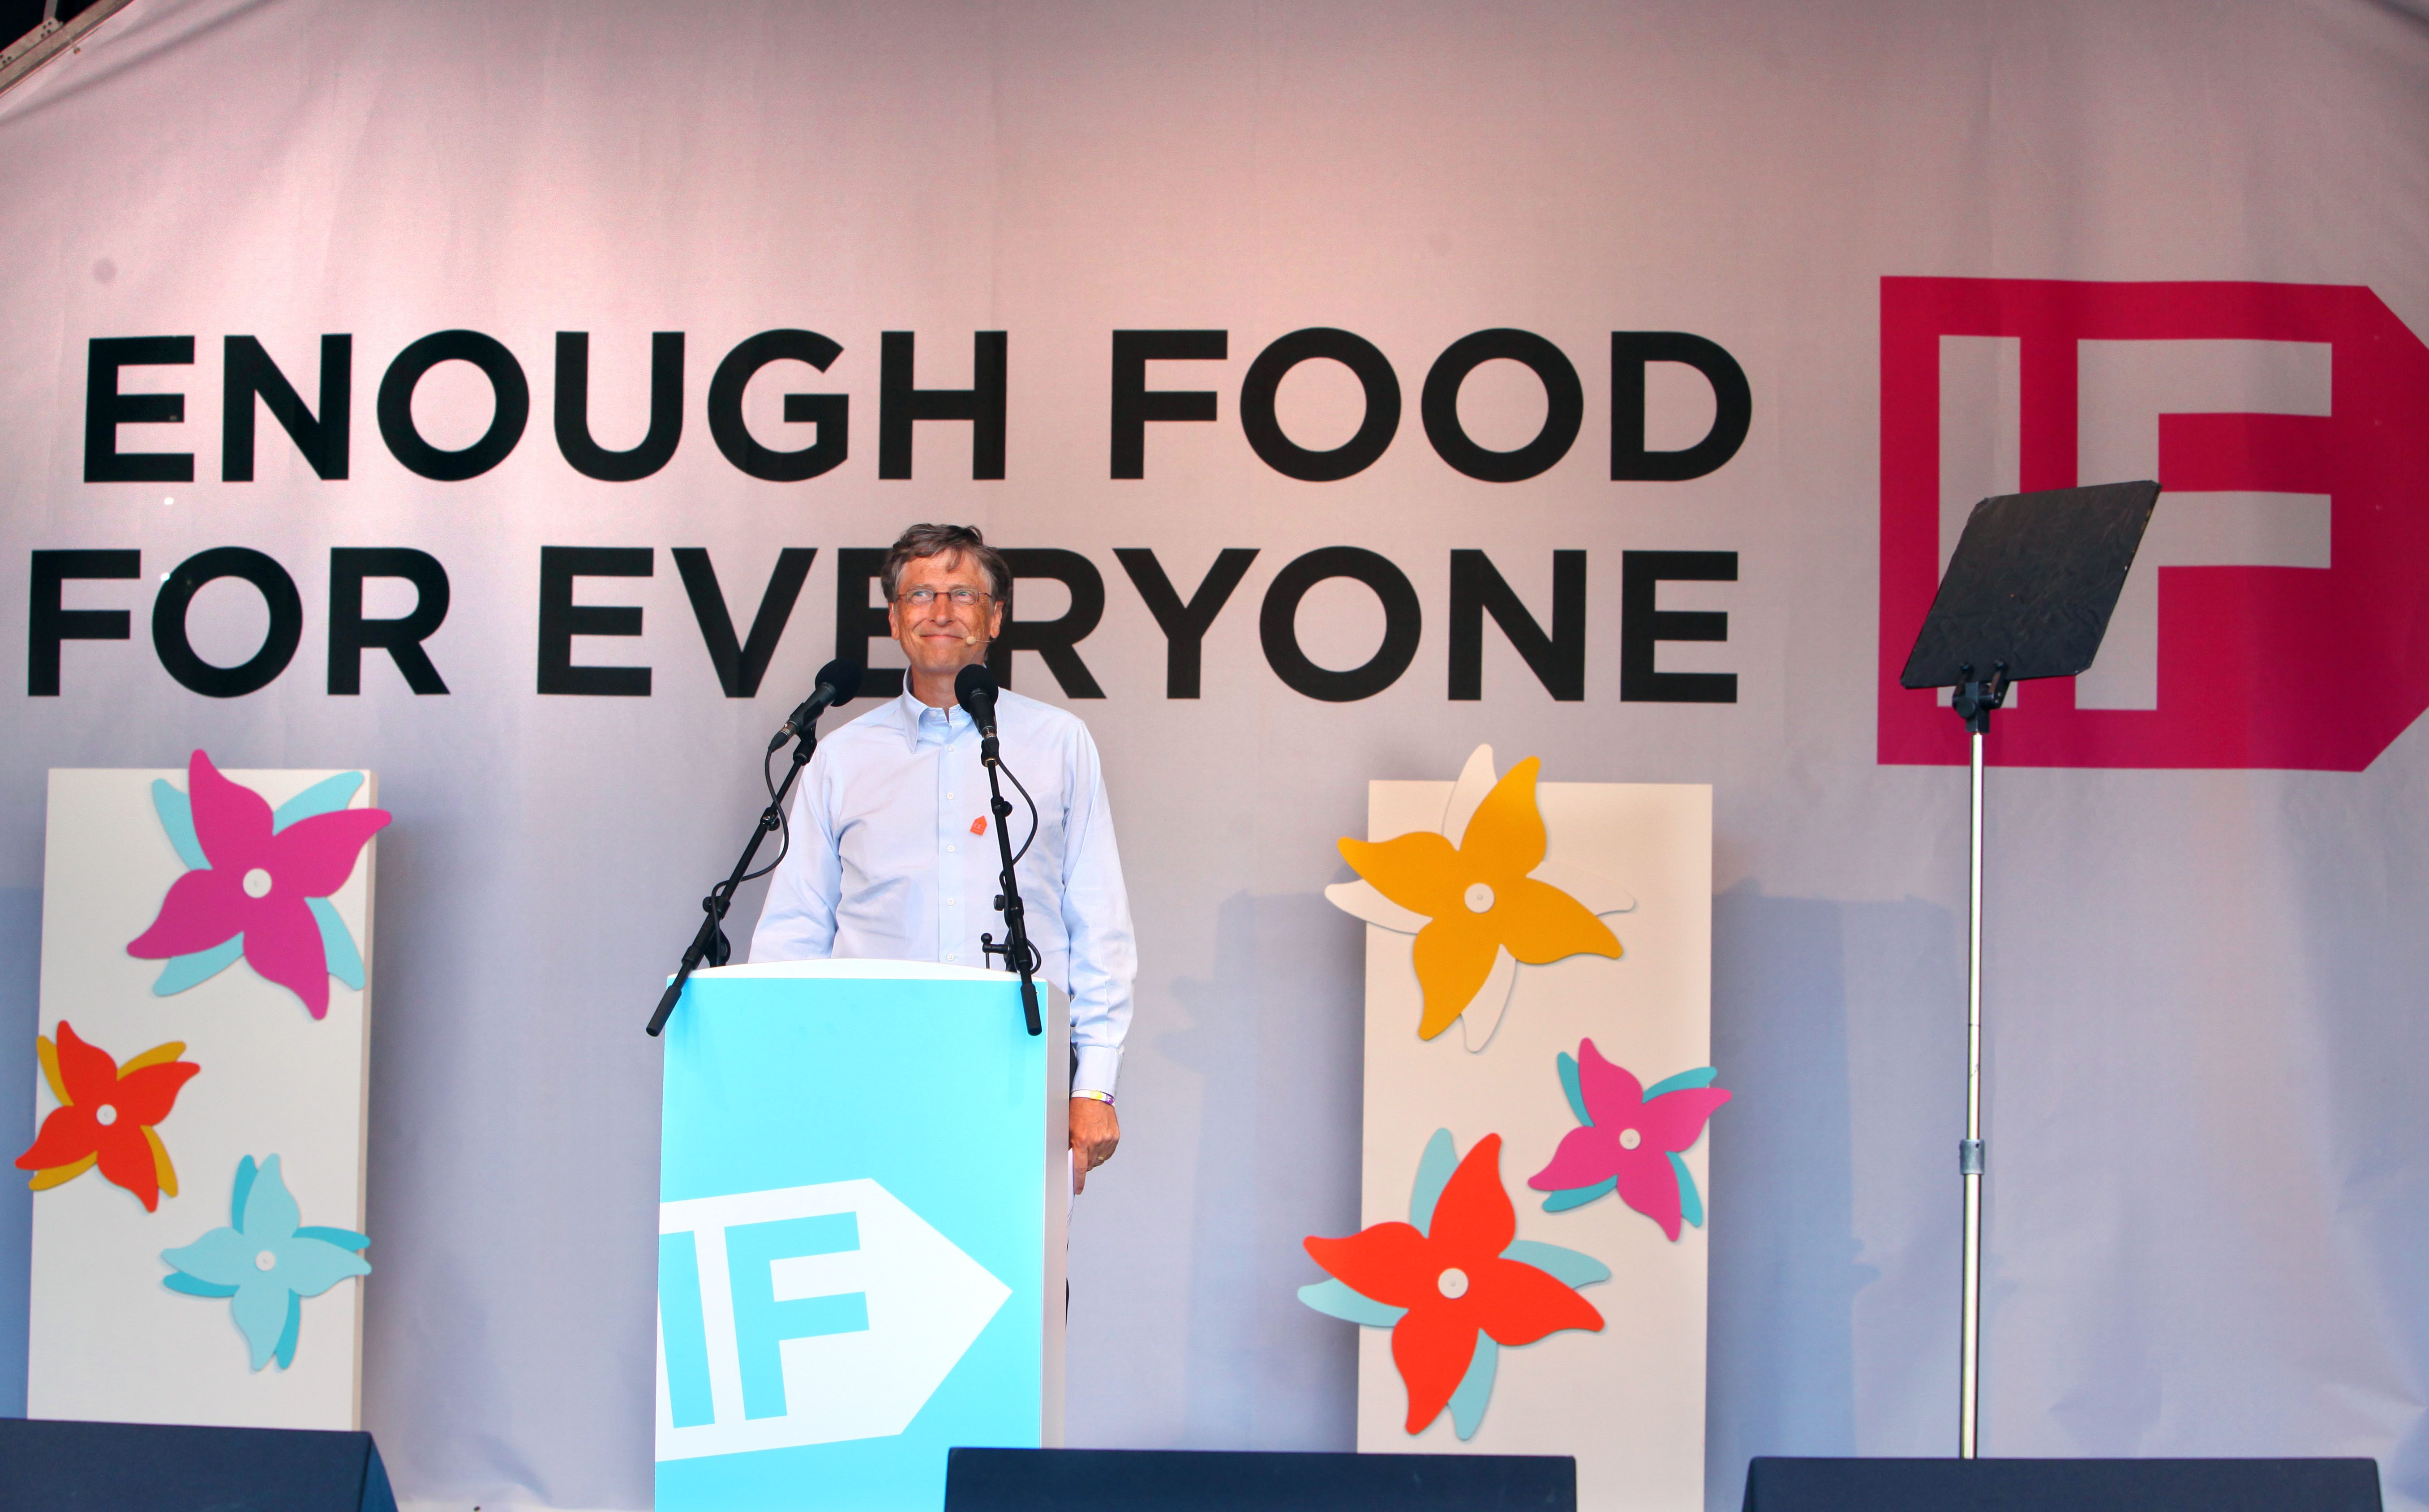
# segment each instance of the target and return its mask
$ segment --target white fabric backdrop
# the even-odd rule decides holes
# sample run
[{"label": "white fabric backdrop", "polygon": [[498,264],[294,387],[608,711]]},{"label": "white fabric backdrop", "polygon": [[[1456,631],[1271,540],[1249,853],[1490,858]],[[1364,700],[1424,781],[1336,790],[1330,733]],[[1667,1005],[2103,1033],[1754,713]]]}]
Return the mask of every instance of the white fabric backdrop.
[{"label": "white fabric backdrop", "polygon": [[[1123,1094],[1127,1142],[1076,1217],[1070,1424],[1081,1444],[1343,1449],[1353,1438],[1352,1331],[1299,1307],[1300,1236],[1356,1224],[1360,926],[1320,902],[1372,777],[1436,777],[1482,739],[1563,781],[1710,781],[1716,790],[1715,1060],[1737,1099],[1714,1121],[1710,1505],[1735,1506],[1750,1453],[1942,1454],[1954,1438],[1963,882],[1962,771],[1877,762],[1881,278],[1901,275],[2365,285],[2417,334],[2429,323],[2429,18],[2401,4],[1838,4],[523,6],[142,0],[0,104],[0,667],[26,651],[33,550],[139,548],[143,582],[71,583],[69,606],[131,610],[131,642],[69,642],[59,697],[0,693],[0,1130],[29,1140],[43,773],[51,765],[371,765],[398,821],[380,843],[366,1411],[408,1501],[597,1508],[647,1504],[657,1046],[638,1026],[754,807],[753,751],[833,649],[834,557],[921,518],[974,519],[1003,544],[1081,551],[1105,577],[1104,622],[1079,649],[1107,697],[1077,703],[1103,748],[1146,961]],[[2019,769],[1996,774],[1987,1448],[1997,1454],[2374,1454],[2399,1506],[2429,1501],[2422,1371],[2429,1363],[2429,1096],[2422,1095],[2429,751],[2411,731],[2361,771]],[[1257,604],[1284,563],[1335,544],[1380,551],[1415,583],[1425,631],[1409,673],[1363,702],[1317,702],[1283,686],[1259,651]],[[1427,445],[1418,395],[1434,355],[1467,332],[1507,325],[1548,337],[1581,373],[1585,425],[1561,464],[1522,484],[1463,478]],[[1259,461],[1238,424],[1241,380],[1268,341],[1308,325],[1355,331],[1391,359],[1405,408],[1390,451],[1346,481],[1295,482]],[[1749,377],[1754,428],[1725,468],[1689,483],[1609,480],[1609,332],[1690,331],[1726,347]],[[229,544],[268,551],[302,589],[303,650],[268,688],[223,702],[178,686],[149,644],[153,590],[190,553]],[[378,377],[408,341],[455,327],[502,340],[531,379],[532,424],[504,464],[465,483],[416,477],[380,441]],[[852,394],[851,460],[802,484],[746,479],[710,439],[707,374],[736,341],[778,326],[821,331],[844,349],[827,374],[762,375],[746,410],[774,442],[785,388]],[[1481,703],[1446,699],[1450,551],[1480,548],[1546,620],[1553,550],[1588,551],[1586,698],[1556,703],[1487,623]],[[356,698],[323,691],[331,548],[417,547],[445,564],[454,605],[427,648],[451,692],[419,698],[374,651]],[[256,335],[310,403],[324,333],[354,337],[351,477],[321,482],[265,412],[257,482],[219,482],[221,340]],[[880,333],[916,330],[923,385],[967,382],[972,331],[1009,333],[1006,478],[972,481],[966,424],[919,424],[913,480],[878,478]],[[1739,581],[1665,585],[1662,608],[1726,612],[1727,644],[1662,647],[1662,669],[1735,673],[1731,704],[1619,699],[1622,551],[1735,551]],[[577,661],[653,667],[649,698],[535,693],[540,548],[653,547],[653,578],[585,580],[580,600],[644,609],[638,639],[578,641]],[[610,446],[640,436],[649,333],[686,333],[684,439],[663,472],[620,485],[578,476],[552,442],[553,337],[592,333],[592,429]],[[124,449],[193,452],[193,484],[82,483],[88,341],[190,334],[195,366],[129,370],[124,386],[185,392],[184,424],[126,428]],[[669,551],[706,546],[745,623],[782,546],[821,553],[757,698],[721,697]],[[1216,423],[1148,425],[1144,480],[1107,477],[1110,332],[1228,330],[1226,361],[1156,365],[1150,386],[1218,391]],[[1149,546],[1185,590],[1230,546],[1262,552],[1207,637],[1202,698],[1164,698],[1164,640],[1113,551]],[[1373,602],[1340,582],[1310,597],[1301,630],[1319,663],[1354,666],[1382,633]],[[1534,432],[1543,394],[1507,363],[1474,378],[1461,410],[1479,440],[1506,450]],[[1282,421],[1311,447],[1348,436],[1359,390],[1321,362],[1283,386]],[[427,381],[416,414],[442,446],[478,435],[488,400],[458,363]],[[196,646],[228,664],[259,641],[260,606],[224,583],[196,600]],[[1651,444],[1691,442],[1712,401],[1657,368]],[[0,1202],[0,1298],[22,1284],[25,1196]],[[1016,685],[1064,701],[1034,655]]]}]

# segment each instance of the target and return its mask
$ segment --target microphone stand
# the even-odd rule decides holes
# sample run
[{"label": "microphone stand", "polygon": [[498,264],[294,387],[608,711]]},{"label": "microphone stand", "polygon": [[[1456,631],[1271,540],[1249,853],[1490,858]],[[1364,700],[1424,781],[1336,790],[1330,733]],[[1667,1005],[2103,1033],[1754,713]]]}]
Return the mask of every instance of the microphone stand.
[{"label": "microphone stand", "polygon": [[817,735],[814,722],[801,730],[788,768],[768,805],[763,812],[731,874],[702,900],[704,919],[645,1028],[650,1037],[659,1036],[678,1002],[689,977],[705,958],[712,966],[723,966],[731,958],[731,945],[720,927],[736,890],[748,873],[765,836],[780,828],[785,798],[815,750]]},{"label": "microphone stand", "polygon": [[982,933],[983,956],[1002,956],[1008,968],[1018,972],[1027,1033],[1033,1037],[1042,1034],[1042,1023],[1033,976],[1040,961],[1026,933],[1024,907],[1017,889],[1013,852],[1009,843],[1008,820],[1013,807],[1001,796],[999,777],[1000,748],[997,736],[987,734],[982,738],[981,758],[988,778],[1000,857],[1001,893],[994,898],[994,906],[1005,915],[1006,938],[1002,945],[995,944],[991,933]]}]

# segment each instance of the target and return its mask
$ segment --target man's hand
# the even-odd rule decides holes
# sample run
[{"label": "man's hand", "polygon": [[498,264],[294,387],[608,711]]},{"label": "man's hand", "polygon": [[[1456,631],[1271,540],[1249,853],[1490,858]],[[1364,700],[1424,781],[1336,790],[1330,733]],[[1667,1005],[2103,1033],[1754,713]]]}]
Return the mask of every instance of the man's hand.
[{"label": "man's hand", "polygon": [[1121,1134],[1114,1105],[1094,1098],[1072,1097],[1069,1106],[1069,1144],[1074,1154],[1073,1170],[1074,1192],[1083,1191],[1087,1174],[1113,1157]]}]

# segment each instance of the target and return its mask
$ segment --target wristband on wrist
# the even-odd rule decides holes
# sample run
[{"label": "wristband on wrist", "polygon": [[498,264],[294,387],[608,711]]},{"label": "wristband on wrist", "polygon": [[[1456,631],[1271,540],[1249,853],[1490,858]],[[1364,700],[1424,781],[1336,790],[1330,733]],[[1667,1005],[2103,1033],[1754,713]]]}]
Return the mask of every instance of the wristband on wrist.
[{"label": "wristband on wrist", "polygon": [[1083,1098],[1101,1102],[1110,1106],[1115,1104],[1115,1100],[1114,1093],[1095,1091],[1074,1091],[1070,1095],[1074,1098]]}]

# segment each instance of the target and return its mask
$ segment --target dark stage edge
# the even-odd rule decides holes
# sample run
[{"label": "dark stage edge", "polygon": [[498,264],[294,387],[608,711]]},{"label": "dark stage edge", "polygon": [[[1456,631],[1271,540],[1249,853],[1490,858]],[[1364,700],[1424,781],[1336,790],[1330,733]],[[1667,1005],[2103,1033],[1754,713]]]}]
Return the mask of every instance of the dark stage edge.
[{"label": "dark stage edge", "polygon": [[1575,1461],[1569,1456],[955,1448],[950,1451],[945,1512],[1572,1512],[1576,1507]]},{"label": "dark stage edge", "polygon": [[396,1512],[397,1504],[379,1454],[369,1433],[0,1419],[0,1508],[67,1512]]},{"label": "dark stage edge", "polygon": [[2383,1512],[2377,1466],[2371,1458],[2131,1459],[1979,1459],[1811,1458],[1765,1456],[1750,1461],[1742,1512]]}]

